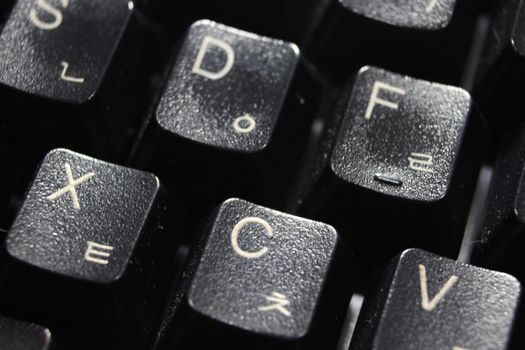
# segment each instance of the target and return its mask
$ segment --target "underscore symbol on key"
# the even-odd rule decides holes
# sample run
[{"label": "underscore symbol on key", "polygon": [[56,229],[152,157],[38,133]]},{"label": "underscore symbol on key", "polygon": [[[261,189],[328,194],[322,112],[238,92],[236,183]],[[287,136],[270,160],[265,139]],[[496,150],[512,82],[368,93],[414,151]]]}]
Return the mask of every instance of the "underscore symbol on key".
[{"label": "underscore symbol on key", "polygon": [[421,293],[421,297],[422,301],[421,305],[424,310],[430,312],[434,310],[439,303],[445,296],[448,292],[456,283],[460,279],[456,276],[451,276],[449,279],[441,289],[434,297],[432,300],[429,300],[427,284],[427,280],[426,269],[424,265],[420,264],[419,267],[420,277]]},{"label": "underscore symbol on key", "polygon": [[427,5],[426,10],[427,13],[431,13],[434,9],[438,3],[438,0],[431,0],[431,2]]},{"label": "underscore symbol on key", "polygon": [[84,255],[84,259],[87,261],[103,265],[107,265],[110,261],[102,258],[109,258],[111,254],[110,253],[114,248],[111,246],[105,245],[90,241],[87,242],[88,246]]},{"label": "underscore symbol on key", "polygon": [[290,305],[290,303],[286,296],[280,293],[274,292],[269,296],[265,297],[268,302],[273,303],[268,305],[264,306],[258,308],[259,311],[270,311],[275,310],[288,317],[291,317],[291,312],[285,308]]},{"label": "underscore symbol on key", "polygon": [[71,199],[73,203],[73,207],[78,210],[80,209],[80,204],[77,192],[76,191],[76,187],[87,181],[96,175],[94,172],[90,172],[77,179],[73,178],[72,170],[70,164],[66,163],[65,162],[64,166],[67,178],[68,184],[67,186],[61,189],[47,197],[48,201],[53,201],[57,199],[63,195],[69,192]]},{"label": "underscore symbol on key", "polygon": [[67,71],[69,68],[69,63],[62,61],[61,64],[63,68],[61,75],[61,79],[66,81],[75,83],[80,84],[84,83],[85,79],[83,78],[74,77],[70,76],[67,75]]},{"label": "underscore symbol on key", "polygon": [[410,157],[408,157],[409,163],[409,168],[413,170],[422,172],[433,173],[433,168],[432,170],[433,162],[433,158],[432,156],[428,154],[418,153],[411,153]]}]

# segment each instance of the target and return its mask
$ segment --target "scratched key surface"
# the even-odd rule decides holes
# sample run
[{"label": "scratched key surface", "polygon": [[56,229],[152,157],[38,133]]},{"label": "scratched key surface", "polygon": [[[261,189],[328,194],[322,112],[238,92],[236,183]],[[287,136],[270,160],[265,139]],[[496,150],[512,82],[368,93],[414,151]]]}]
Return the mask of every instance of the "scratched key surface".
[{"label": "scratched key surface", "polygon": [[421,250],[412,249],[404,252],[395,260],[385,274],[382,283],[375,288],[360,317],[351,349],[368,350],[504,350],[509,344],[513,322],[517,313],[521,289],[519,282],[513,277],[503,273],[491,271],[449,260]]},{"label": "scratched key surface", "polygon": [[159,187],[159,182],[154,175],[111,164],[65,150],[54,150],[45,157],[14,223],[10,230],[6,243],[6,249],[11,256],[38,267],[64,275],[90,281],[109,282],[116,280],[122,275],[144,226]]}]

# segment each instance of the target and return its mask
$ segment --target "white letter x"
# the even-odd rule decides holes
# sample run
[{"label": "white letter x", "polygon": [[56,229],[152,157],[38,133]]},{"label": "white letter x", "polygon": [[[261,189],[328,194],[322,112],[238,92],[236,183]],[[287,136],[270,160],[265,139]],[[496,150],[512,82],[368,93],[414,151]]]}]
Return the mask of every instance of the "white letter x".
[{"label": "white letter x", "polygon": [[68,185],[65,187],[47,197],[48,200],[53,201],[61,196],[66,193],[69,192],[73,203],[73,207],[78,210],[80,209],[80,205],[77,193],[75,187],[87,181],[95,175],[94,171],[87,174],[75,180],[72,173],[71,166],[67,163],[64,164],[68,182]]}]

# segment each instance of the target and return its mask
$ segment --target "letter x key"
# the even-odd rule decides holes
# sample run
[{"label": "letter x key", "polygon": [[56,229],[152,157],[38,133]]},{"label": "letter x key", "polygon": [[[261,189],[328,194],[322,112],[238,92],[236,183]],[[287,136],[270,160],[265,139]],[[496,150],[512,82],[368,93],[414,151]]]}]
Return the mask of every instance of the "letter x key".
[{"label": "letter x key", "polygon": [[[4,257],[11,269],[0,275],[2,288],[0,302],[0,309],[6,306],[1,303],[9,301],[9,306],[28,314],[30,319],[40,319],[36,313],[41,311],[57,317],[49,322],[44,319],[38,322],[67,328],[72,338],[69,349],[126,349],[133,350],[146,348],[161,302],[160,294],[168,287],[169,279],[164,278],[175,246],[174,235],[163,234],[167,224],[162,218],[167,206],[159,181],[153,174],[109,163],[59,148],[47,154],[39,168],[6,239]],[[97,337],[86,339],[74,334],[97,334]],[[121,319],[120,310],[128,310],[125,319]]]}]

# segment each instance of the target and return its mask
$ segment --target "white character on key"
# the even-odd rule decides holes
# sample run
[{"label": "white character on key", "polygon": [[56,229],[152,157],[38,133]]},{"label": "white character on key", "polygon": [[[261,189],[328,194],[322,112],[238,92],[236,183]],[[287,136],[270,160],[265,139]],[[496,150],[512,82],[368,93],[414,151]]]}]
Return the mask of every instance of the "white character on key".
[{"label": "white character on key", "polygon": [[258,310],[267,312],[272,311],[276,311],[288,317],[291,317],[291,312],[286,308],[290,306],[290,302],[285,295],[277,292],[273,292],[270,296],[266,296],[265,298],[270,304],[263,306],[259,307]]},{"label": "white character on key", "polygon": [[111,256],[111,252],[114,248],[111,246],[105,245],[90,241],[87,241],[87,248],[84,255],[84,259],[87,261],[103,265],[107,265],[109,262],[108,258]]},{"label": "white character on key", "polygon": [[423,264],[419,264],[420,283],[421,291],[421,306],[425,311],[432,312],[456,283],[459,281],[459,277],[454,275],[449,278],[448,280],[438,292],[432,299],[429,298],[427,282],[427,275],[426,268]]},{"label": "white character on key", "polygon": [[257,224],[263,227],[269,237],[273,237],[273,230],[269,223],[261,218],[253,217],[247,217],[238,222],[232,231],[231,236],[231,244],[235,252],[242,257],[249,259],[256,259],[261,257],[265,255],[268,251],[268,247],[264,246],[259,250],[255,252],[249,252],[244,250],[239,246],[238,242],[238,238],[241,231],[244,227],[250,224]]},{"label": "white character on key", "polygon": [[246,114],[242,116],[235,119],[233,125],[234,130],[238,133],[244,134],[249,133],[251,133],[256,127],[256,122],[254,118],[250,115]]},{"label": "white character on key", "polygon": [[373,111],[376,105],[381,105],[388,108],[396,110],[398,109],[398,104],[393,102],[382,99],[378,97],[381,90],[382,90],[405,96],[406,91],[398,87],[396,87],[380,81],[376,81],[374,84],[373,89],[365,115],[365,119],[369,120],[372,116]]},{"label": "white character on key", "polygon": [[409,168],[416,171],[423,172],[432,173],[433,171],[433,158],[431,155],[422,153],[411,153],[411,157],[408,157],[409,163]]},{"label": "white character on key", "polygon": [[429,4],[427,5],[426,10],[427,13],[431,13],[434,9],[438,3],[438,0],[431,0]]},{"label": "white character on key", "polygon": [[[53,20],[49,22],[40,19],[39,15],[37,10],[33,8],[30,12],[30,19],[34,25],[43,30],[53,30],[59,28],[63,21],[63,16],[61,12],[56,8],[51,5],[45,0],[36,0],[36,5],[43,11],[47,12],[46,17],[52,16]],[[67,8],[69,4],[69,0],[59,0],[63,8]]]},{"label": "white character on key", "polygon": [[[192,72],[196,74],[200,75],[212,80],[217,80],[221,79],[227,75],[231,70],[234,64],[235,58],[235,53],[233,49],[230,45],[225,42],[214,38],[207,35],[203,40],[195,62],[193,66]],[[227,57],[226,62],[223,67],[219,70],[214,72],[206,69],[202,67],[203,62],[206,55],[208,51],[211,46],[219,48],[225,52]]]},{"label": "white character on key", "polygon": [[69,63],[64,61],[62,61],[61,64],[63,68],[62,71],[60,78],[63,80],[74,83],[80,84],[84,83],[85,79],[83,78],[75,77],[67,75],[67,72],[69,68]]}]

